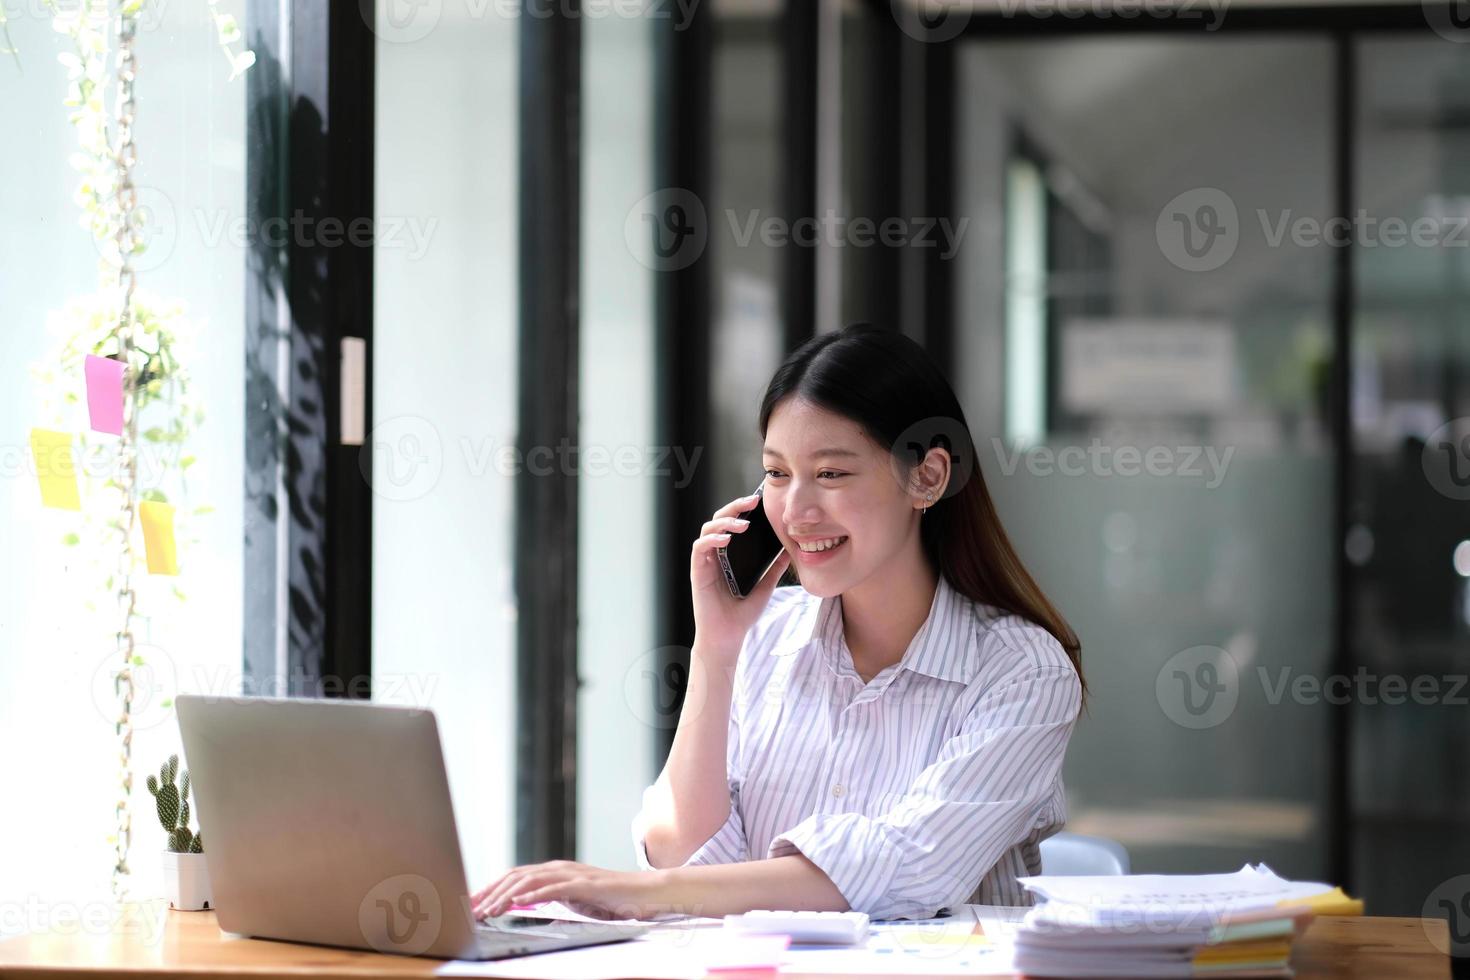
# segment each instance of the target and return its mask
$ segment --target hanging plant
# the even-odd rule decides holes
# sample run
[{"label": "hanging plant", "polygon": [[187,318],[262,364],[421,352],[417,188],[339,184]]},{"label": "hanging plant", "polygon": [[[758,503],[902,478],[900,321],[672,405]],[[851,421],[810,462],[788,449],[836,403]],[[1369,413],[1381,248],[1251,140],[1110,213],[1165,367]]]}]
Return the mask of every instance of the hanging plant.
[{"label": "hanging plant", "polygon": [[[80,221],[99,248],[98,292],[69,301],[49,325],[60,335],[58,352],[40,378],[59,396],[51,408],[74,416],[83,397],[84,364],[89,356],[121,363],[122,423],[115,436],[81,435],[81,450],[91,464],[82,526],[64,537],[65,545],[89,545],[93,554],[109,556],[111,568],[100,571],[103,592],[117,603],[112,685],[117,711],[114,723],[119,748],[120,782],[114,817],[112,886],[115,898],[125,898],[132,830],[131,813],[134,670],[147,666],[135,636],[144,617],[136,581],[145,564],[136,546],[142,507],[170,503],[163,484],[169,479],[185,492],[185,474],[195,459],[183,450],[204,416],[201,408],[190,398],[187,347],[188,326],[181,303],[157,299],[139,289],[135,262],[145,250],[145,216],[134,184],[137,63],[133,51],[144,0],[75,0],[64,9],[51,2],[54,29],[72,40],[72,50],[58,56],[67,74],[65,105],[78,145],[69,161],[80,177],[73,199],[80,209]],[[242,38],[234,16],[217,11],[217,0],[209,0],[216,38],[236,78],[255,62],[253,51],[236,49]],[[93,449],[111,453],[99,468]],[[107,104],[109,82],[117,86],[112,107]],[[170,511],[170,520],[187,519],[182,511]]]}]

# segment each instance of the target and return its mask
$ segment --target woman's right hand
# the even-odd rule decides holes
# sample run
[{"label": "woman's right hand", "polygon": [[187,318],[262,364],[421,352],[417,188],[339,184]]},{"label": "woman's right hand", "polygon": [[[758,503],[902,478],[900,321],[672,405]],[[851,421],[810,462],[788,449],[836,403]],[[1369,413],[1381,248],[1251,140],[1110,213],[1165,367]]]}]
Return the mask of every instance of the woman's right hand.
[{"label": "woman's right hand", "polygon": [[692,548],[690,577],[696,632],[696,644],[707,653],[731,664],[737,659],[746,633],[759,617],[790,561],[789,555],[784,549],[758,584],[745,599],[735,598],[729,590],[716,553],[749,526],[739,515],[764,503],[757,493],[727,503],[715,512],[702,529]]}]

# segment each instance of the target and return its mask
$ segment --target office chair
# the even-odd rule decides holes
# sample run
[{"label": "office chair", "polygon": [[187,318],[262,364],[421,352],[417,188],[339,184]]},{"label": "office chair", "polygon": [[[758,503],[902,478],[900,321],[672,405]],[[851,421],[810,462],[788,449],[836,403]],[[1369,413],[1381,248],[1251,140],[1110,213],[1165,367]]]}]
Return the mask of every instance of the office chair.
[{"label": "office chair", "polygon": [[1074,876],[1085,875],[1129,875],[1130,864],[1126,849],[1120,843],[1106,838],[1062,831],[1040,842],[1042,874]]}]

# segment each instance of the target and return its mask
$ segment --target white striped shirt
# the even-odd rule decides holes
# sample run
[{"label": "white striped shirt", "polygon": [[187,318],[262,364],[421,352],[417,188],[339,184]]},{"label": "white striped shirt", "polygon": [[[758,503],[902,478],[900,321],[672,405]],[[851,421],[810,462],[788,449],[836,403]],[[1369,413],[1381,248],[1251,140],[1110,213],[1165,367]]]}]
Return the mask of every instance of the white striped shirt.
[{"label": "white striped shirt", "polygon": [[[853,909],[877,918],[928,917],[959,903],[1030,905],[1016,877],[1040,872],[1039,842],[1062,828],[1067,813],[1061,773],[1065,750],[1080,708],[1080,680],[1059,641],[1033,622],[962,596],[941,576],[929,614],[901,659],[863,684],[843,637],[840,597],[822,600],[797,587],[780,587],[745,638],[735,672],[727,755],[730,814],[724,825],[684,863],[704,865],[802,853],[828,875]],[[654,791],[650,786],[632,826],[638,867],[650,871],[642,831]]]}]

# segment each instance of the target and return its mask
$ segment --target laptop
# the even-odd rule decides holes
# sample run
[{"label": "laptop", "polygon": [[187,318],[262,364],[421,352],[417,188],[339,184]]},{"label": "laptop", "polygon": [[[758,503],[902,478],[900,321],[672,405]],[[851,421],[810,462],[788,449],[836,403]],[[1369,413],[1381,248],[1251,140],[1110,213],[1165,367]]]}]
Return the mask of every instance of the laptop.
[{"label": "laptop", "polygon": [[622,941],[648,931],[647,925],[564,922],[509,916],[476,922],[471,906],[437,725],[432,711],[357,701],[180,695],[175,702],[220,929],[246,936],[454,959],[487,960]]}]

